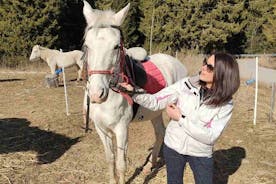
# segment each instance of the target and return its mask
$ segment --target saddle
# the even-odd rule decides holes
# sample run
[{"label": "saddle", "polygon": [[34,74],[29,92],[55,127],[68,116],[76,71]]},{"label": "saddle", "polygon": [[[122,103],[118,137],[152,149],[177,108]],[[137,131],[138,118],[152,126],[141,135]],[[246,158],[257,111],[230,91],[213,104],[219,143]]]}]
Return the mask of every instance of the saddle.
[{"label": "saddle", "polygon": [[147,54],[146,50],[140,47],[132,47],[134,48],[127,49],[126,52],[126,64],[124,68],[124,71],[127,75],[130,80],[130,83],[135,86],[137,86],[141,88],[146,84],[147,80],[147,74],[142,64],[147,58]]},{"label": "saddle", "polygon": [[[160,70],[156,67],[154,63],[151,62],[149,57],[147,57],[147,53],[146,53],[145,49],[144,49],[140,47],[134,47],[136,48],[131,48],[126,51],[127,54],[126,59],[126,64],[124,69],[127,76],[133,81],[130,81],[134,87],[138,89],[135,89],[136,94],[137,92],[139,93],[139,87],[144,89],[140,91],[143,93],[146,91],[148,93],[153,94],[159,91],[164,88],[167,84],[165,79],[163,75]],[[133,109],[133,115],[132,120],[136,115],[138,111],[139,105],[140,104],[134,103],[132,107]]]},{"label": "saddle", "polygon": [[[145,93],[145,92],[153,94],[157,92],[166,86],[166,81],[163,75],[160,70],[156,67],[154,63],[151,62],[149,57],[148,57],[146,52],[144,48],[138,47],[133,47],[135,48],[125,49],[126,56],[125,57],[125,64],[123,67],[123,71],[127,78],[129,83],[135,88],[134,93]],[[129,92],[117,84],[125,81],[119,74],[120,70],[119,65],[114,68],[114,72],[109,84],[112,89],[117,89],[125,92]]]},{"label": "saddle", "polygon": [[[157,92],[166,86],[166,82],[162,74],[158,68],[150,61],[148,56],[146,50],[140,47],[133,47],[135,48],[125,49],[125,51],[126,55],[124,69],[123,67],[124,72],[128,78],[130,83],[135,89],[135,93],[145,93],[145,92],[153,94]],[[121,80],[119,76],[113,76],[111,80],[110,81],[110,86],[118,89],[122,91],[127,92],[125,89],[118,85],[118,82],[123,82],[122,79]],[[133,118],[134,118],[136,114],[139,107],[138,103],[134,103],[132,107],[133,109]],[[119,73],[115,71],[120,69],[118,68],[114,68],[115,72],[113,73]]]}]

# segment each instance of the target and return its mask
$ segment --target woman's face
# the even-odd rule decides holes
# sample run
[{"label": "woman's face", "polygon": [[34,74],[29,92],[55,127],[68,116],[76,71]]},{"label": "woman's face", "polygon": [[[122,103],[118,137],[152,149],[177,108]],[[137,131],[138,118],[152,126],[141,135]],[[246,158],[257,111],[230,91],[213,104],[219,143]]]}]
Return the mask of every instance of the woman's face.
[{"label": "woman's face", "polygon": [[213,55],[211,55],[208,59],[204,61],[202,66],[200,76],[200,80],[204,81],[205,83],[206,81],[206,86],[207,88],[211,88],[213,83],[214,72],[215,66],[214,68],[215,64],[215,56]]}]

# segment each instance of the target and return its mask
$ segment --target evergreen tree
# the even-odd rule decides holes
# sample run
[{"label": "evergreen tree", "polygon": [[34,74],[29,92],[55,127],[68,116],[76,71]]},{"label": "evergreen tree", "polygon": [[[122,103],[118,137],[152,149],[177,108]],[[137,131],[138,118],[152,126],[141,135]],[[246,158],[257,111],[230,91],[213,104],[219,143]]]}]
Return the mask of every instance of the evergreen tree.
[{"label": "evergreen tree", "polygon": [[272,14],[268,16],[267,22],[264,26],[263,24],[263,31],[267,41],[267,51],[270,52],[275,53],[276,51],[276,4],[274,0],[274,5],[273,7]]},{"label": "evergreen tree", "polygon": [[[201,0],[196,1],[184,0],[180,1],[174,0],[170,0],[166,1],[144,2],[143,7],[151,7],[148,9],[154,9],[154,17],[153,40],[155,45],[158,45],[158,49],[163,51],[167,50],[173,52],[183,49],[193,49],[204,52],[209,52],[213,50],[221,50],[226,47],[226,45],[230,39],[239,34],[240,30],[242,29],[242,25],[240,25],[239,14],[242,10],[242,4],[237,0],[228,1],[224,0],[219,1]],[[143,19],[142,28],[148,37],[150,30],[148,25],[152,19],[148,16]]]},{"label": "evergreen tree", "polygon": [[[55,45],[56,45],[62,48],[63,50],[68,51],[77,49],[81,49],[83,42],[83,36],[86,24],[83,14],[83,1],[81,0],[64,0],[59,21],[60,30],[58,35],[59,37]],[[93,7],[95,6],[92,2],[91,5]]]},{"label": "evergreen tree", "polygon": [[95,1],[97,2],[95,3],[96,9],[103,10],[110,10],[112,5],[112,1],[108,0],[103,0],[99,1]]},{"label": "evergreen tree", "polygon": [[[227,45],[230,40],[234,39],[233,37],[239,34],[243,27],[241,23],[240,15],[243,9],[243,3],[239,0],[221,0],[219,1],[214,1],[206,5],[208,6],[201,6],[204,10],[204,14],[201,21],[199,19],[199,26],[203,25],[202,26],[202,30],[200,36],[199,46],[201,50],[204,50],[204,52],[210,52],[214,50],[225,50]],[[230,46],[228,51],[233,52],[241,52],[237,49],[240,42],[238,43],[232,43],[237,45],[231,48]]]},{"label": "evergreen tree", "polygon": [[152,17],[154,17],[155,9],[154,5],[154,1],[150,0],[152,1],[141,0],[139,7],[141,9],[142,13],[141,18],[141,22],[139,28],[139,29],[143,34],[145,38],[144,43],[144,48],[148,50],[150,49],[151,30],[152,20],[153,22]]},{"label": "evergreen tree", "polygon": [[58,20],[60,13],[60,8],[63,2],[54,0],[43,1],[29,0],[2,0],[0,11],[0,18],[1,16],[0,25],[1,38],[0,53],[2,55],[28,55],[31,49],[34,44],[40,44],[44,46],[49,47],[53,46],[58,38],[58,32],[60,28],[58,24]]},{"label": "evergreen tree", "polygon": [[183,1],[174,0],[162,1],[158,1],[154,0],[152,1],[142,1],[141,5],[141,9],[145,12],[142,21],[140,29],[147,37],[145,44],[144,44],[147,49],[149,49],[150,41],[152,35],[152,42],[155,50],[173,52],[181,49],[183,45],[181,31],[183,16],[184,12],[182,8],[183,4]]},{"label": "evergreen tree", "polygon": [[210,19],[208,15],[211,11],[215,5],[216,4],[212,1],[198,0],[200,1],[190,1],[186,0],[182,7],[181,7],[184,11],[182,15],[183,17],[182,24],[182,28],[181,32],[183,45],[182,48],[186,50],[195,50],[197,51],[202,50],[206,47],[204,34],[207,34],[209,28],[212,27]]},{"label": "evergreen tree", "polygon": [[155,14],[155,19],[156,25],[155,23],[154,29],[155,31],[153,32],[155,35],[157,30],[159,32],[159,36],[154,39],[158,44],[160,49],[169,51],[171,54],[176,51],[181,49],[183,46],[183,38],[181,34],[182,26],[183,14],[184,16],[185,12],[182,7],[183,6],[183,2],[176,0],[167,0],[169,1],[164,1],[156,3]]},{"label": "evergreen tree", "polygon": [[267,22],[267,17],[272,14],[272,5],[276,4],[275,3],[275,0],[262,0],[264,1],[256,0],[246,0],[244,4],[245,4],[245,7],[243,13],[244,24],[246,25],[243,31],[245,32],[247,43],[246,41],[245,48],[245,52],[248,53],[254,53],[263,52],[265,51],[267,47],[266,38],[263,32],[263,24]]}]

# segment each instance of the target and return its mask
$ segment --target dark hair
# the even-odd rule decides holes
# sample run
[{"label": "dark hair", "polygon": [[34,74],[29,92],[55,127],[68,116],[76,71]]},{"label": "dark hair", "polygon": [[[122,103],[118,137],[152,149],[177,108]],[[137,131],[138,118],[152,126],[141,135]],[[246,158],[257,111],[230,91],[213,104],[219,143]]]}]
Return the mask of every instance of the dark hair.
[{"label": "dark hair", "polygon": [[215,62],[213,84],[210,91],[208,92],[208,96],[210,97],[206,102],[207,105],[217,106],[221,106],[226,104],[231,100],[233,95],[238,89],[240,85],[240,80],[238,63],[232,55],[225,53],[217,53],[213,54],[215,57]]}]

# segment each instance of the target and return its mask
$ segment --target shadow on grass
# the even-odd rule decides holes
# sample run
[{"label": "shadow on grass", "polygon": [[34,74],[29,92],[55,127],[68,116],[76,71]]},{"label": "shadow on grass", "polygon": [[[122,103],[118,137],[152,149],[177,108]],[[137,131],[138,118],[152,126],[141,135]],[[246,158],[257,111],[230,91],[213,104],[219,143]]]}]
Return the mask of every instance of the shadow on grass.
[{"label": "shadow on grass", "polygon": [[27,80],[25,79],[18,79],[14,78],[16,79],[0,79],[0,82],[9,82],[20,81]]},{"label": "shadow on grass", "polygon": [[224,150],[218,150],[213,153],[214,163],[214,174],[213,183],[216,184],[227,184],[229,176],[236,172],[240,166],[242,161],[246,156],[246,151],[244,148],[240,147],[232,147],[232,148]]},{"label": "shadow on grass", "polygon": [[[240,147],[232,147],[232,148],[224,150],[218,150],[213,153],[214,165],[214,174],[213,183],[216,184],[227,184],[228,182],[229,176],[236,172],[239,168],[243,159],[246,157],[246,152],[244,148]],[[145,177],[144,183],[142,184],[148,184],[150,180],[154,178],[161,169],[164,168],[165,164],[164,160],[162,155],[158,155],[162,157],[160,159],[157,163],[157,167],[153,168],[151,173]],[[128,180],[125,184],[131,184],[136,177],[141,174],[143,168],[147,163],[151,154],[150,152],[144,164],[140,167],[136,168],[136,169],[133,174]]]},{"label": "shadow on grass", "polygon": [[27,119],[21,118],[23,119],[15,118],[8,118],[4,119],[0,119],[0,154],[5,154],[9,153],[26,151],[33,150],[37,152],[37,160],[39,164],[45,164],[53,162],[60,157],[73,145],[79,142],[79,137],[75,138],[70,138],[63,135],[48,131],[42,130],[36,127],[29,127],[30,123]]},{"label": "shadow on grass", "polygon": [[[165,162],[163,158],[162,151],[162,147],[161,150],[158,156],[159,156],[159,161],[158,159],[155,167],[151,169],[151,171],[145,178],[143,184],[147,184],[151,181],[150,180],[154,178],[163,167],[164,169]],[[149,162],[149,159],[151,155],[151,152],[150,152],[146,159],[146,160],[143,165],[135,169],[134,173],[132,175],[128,180],[126,183],[127,184],[131,184],[135,178],[139,175],[140,175],[143,170],[144,166]],[[152,149],[153,148],[149,149],[152,150]]]}]

